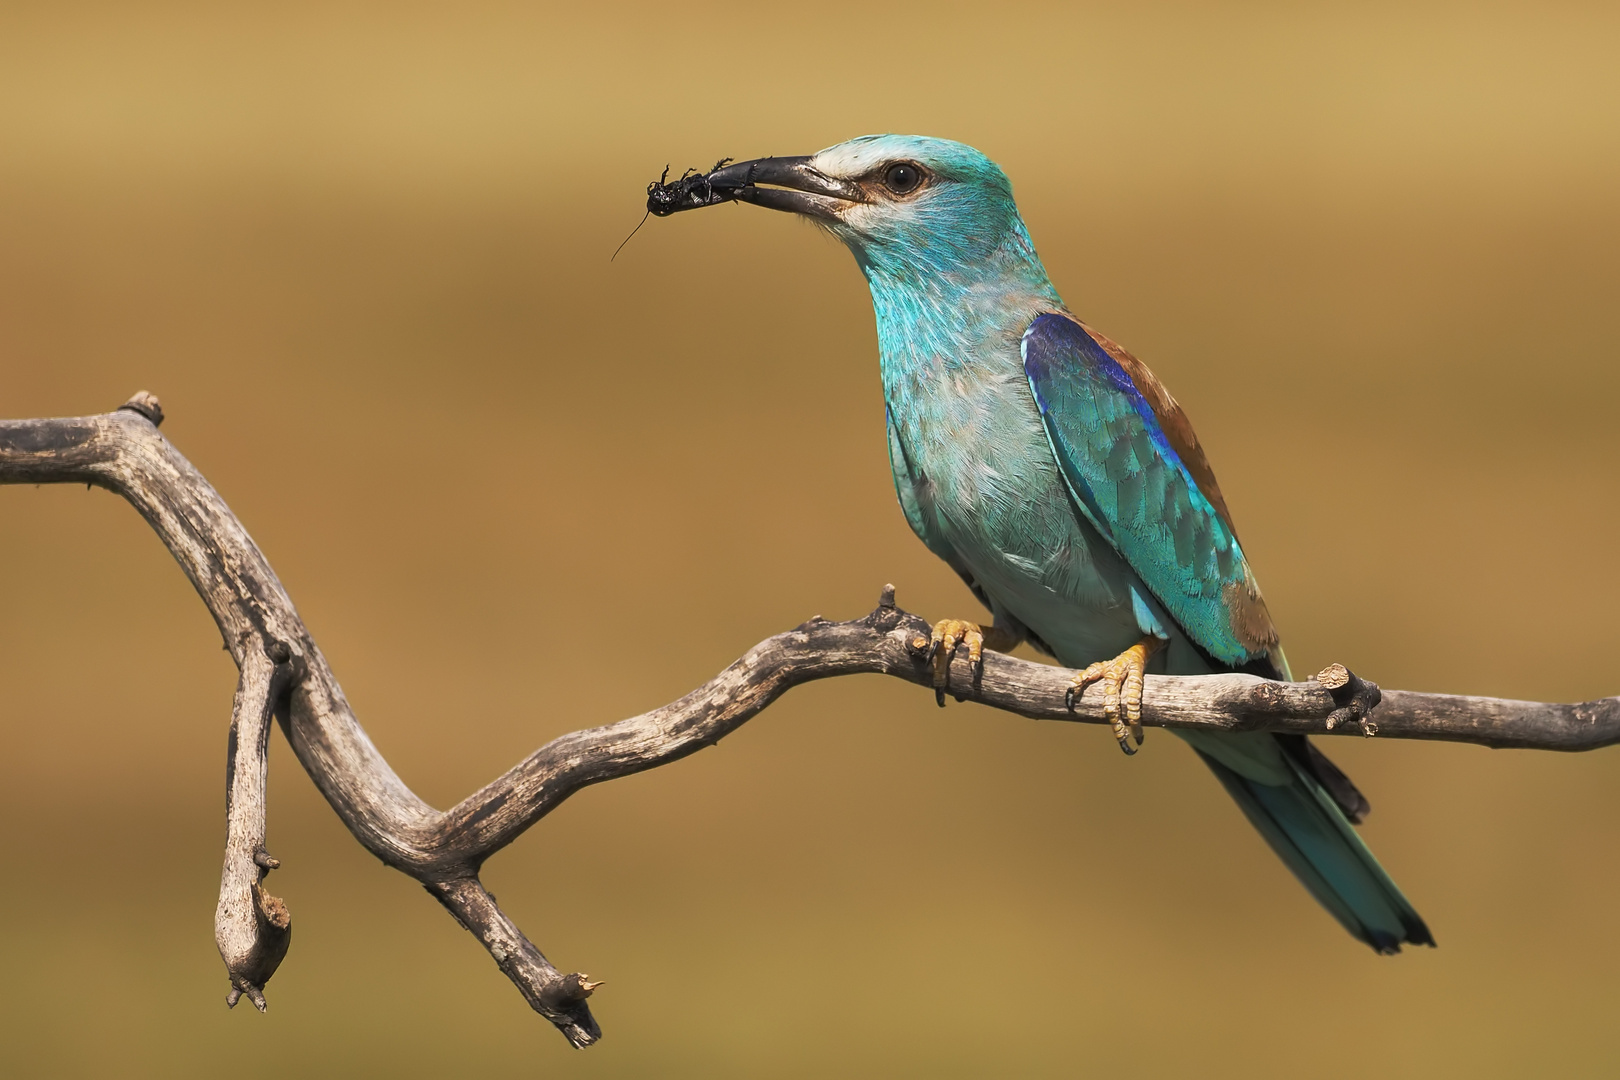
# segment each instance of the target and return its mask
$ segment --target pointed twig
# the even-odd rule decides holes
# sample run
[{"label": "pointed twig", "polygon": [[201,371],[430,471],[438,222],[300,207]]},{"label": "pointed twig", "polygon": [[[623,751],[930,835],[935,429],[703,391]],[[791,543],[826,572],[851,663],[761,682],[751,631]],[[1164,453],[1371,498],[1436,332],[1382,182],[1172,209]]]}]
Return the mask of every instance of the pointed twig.
[{"label": "pointed twig", "polygon": [[602,1032],[584,1002],[600,984],[579,973],[561,975],[499,908],[494,898],[475,876],[448,881],[428,883],[427,890],[468,930],[479,939],[504,974],[513,982],[533,1009],[554,1024],[574,1048],[587,1047],[599,1039]]}]

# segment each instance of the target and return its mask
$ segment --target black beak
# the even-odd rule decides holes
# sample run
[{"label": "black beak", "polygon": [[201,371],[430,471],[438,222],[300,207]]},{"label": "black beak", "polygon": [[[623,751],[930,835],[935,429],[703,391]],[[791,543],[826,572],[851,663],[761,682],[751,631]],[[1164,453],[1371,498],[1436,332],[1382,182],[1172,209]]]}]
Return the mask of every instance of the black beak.
[{"label": "black beak", "polygon": [[838,211],[850,204],[867,201],[858,184],[828,177],[811,167],[807,156],[791,157],[772,157],[733,163],[722,162],[707,174],[690,173],[669,184],[662,179],[649,185],[647,208],[655,217],[732,201],[738,201],[829,220],[838,220]]}]

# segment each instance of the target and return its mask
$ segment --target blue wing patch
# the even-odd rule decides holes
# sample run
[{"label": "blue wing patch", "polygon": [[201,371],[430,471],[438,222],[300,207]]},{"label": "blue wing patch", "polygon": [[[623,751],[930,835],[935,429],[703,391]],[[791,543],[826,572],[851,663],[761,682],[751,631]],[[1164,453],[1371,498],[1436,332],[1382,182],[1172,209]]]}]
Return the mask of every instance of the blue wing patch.
[{"label": "blue wing patch", "polygon": [[1268,655],[1277,645],[1276,635],[1235,534],[1197,483],[1172,444],[1152,407],[1124,367],[1073,319],[1056,313],[1037,316],[1022,338],[1021,349],[1026,372],[1054,455],[1081,512],[1130,564],[1155,597],[1198,645],[1220,662],[1236,667]]}]

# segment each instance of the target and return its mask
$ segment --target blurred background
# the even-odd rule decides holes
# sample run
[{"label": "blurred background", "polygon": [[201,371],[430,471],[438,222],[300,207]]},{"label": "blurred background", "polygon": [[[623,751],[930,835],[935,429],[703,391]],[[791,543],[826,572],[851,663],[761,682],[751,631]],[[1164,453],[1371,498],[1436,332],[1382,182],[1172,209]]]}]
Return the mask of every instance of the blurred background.
[{"label": "blurred background", "polygon": [[[165,432],[228,499],[280,573],[379,748],[425,799],[445,807],[557,733],[618,719],[680,696],[760,639],[812,616],[862,615],[891,580],[903,605],[933,619],[979,612],[959,582],[908,533],[888,478],[871,308],[847,252],[791,218],[739,206],[651,222],[610,262],[661,169],[819,148],[873,130],[931,133],[974,143],[1005,166],[1047,267],[1075,310],[1153,365],[1196,420],[1299,672],[1339,660],[1387,686],[1565,701],[1615,693],[1620,359],[1620,12],[1611,4],[873,6],[33,4],[0,5],[0,416],[105,412],[146,388],[169,410]],[[100,490],[0,488],[0,1072],[47,1076],[478,1075],[776,1077],[1612,1075],[1619,1063],[1620,752],[1573,756],[1335,738],[1330,749],[1374,801],[1365,836],[1432,925],[1442,947],[1382,960],[1354,942],[1296,885],[1188,750],[1160,732],[1127,761],[1102,729],[1024,721],[872,677],[802,687],[713,751],[581,794],[487,866],[503,905],[558,966],[608,980],[593,1002],[606,1039],[575,1054],[427,895],[355,844],[274,735],[269,839],[296,931],[265,1016],[228,1010],[211,924],[221,856],[225,735],[235,674],[203,605],[139,517]]]}]

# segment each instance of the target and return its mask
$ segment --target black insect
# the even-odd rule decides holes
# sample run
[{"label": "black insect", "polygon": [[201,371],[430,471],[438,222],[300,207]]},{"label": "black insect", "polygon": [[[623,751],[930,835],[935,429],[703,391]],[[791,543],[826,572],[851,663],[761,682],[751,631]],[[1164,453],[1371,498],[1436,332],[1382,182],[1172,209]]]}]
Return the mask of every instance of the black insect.
[{"label": "black insect", "polygon": [[715,188],[710,181],[711,176],[734,160],[726,157],[705,174],[689,169],[674,182],[668,182],[668,167],[659,179],[648,185],[647,209],[654,216],[667,216],[676,212],[714,205],[734,199],[737,188]]},{"label": "black insect", "polygon": [[[659,180],[649,183],[647,190],[647,214],[654,216],[667,216],[680,211],[702,208],[735,199],[740,187],[715,187],[710,178],[735,159],[723,158],[705,174],[689,168],[674,182],[668,182],[669,166],[665,168]],[[616,249],[610,261],[614,259],[645,222],[646,216]],[[742,186],[752,184],[753,172],[751,168]]]}]

